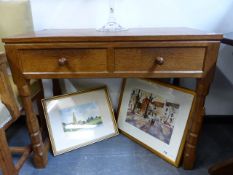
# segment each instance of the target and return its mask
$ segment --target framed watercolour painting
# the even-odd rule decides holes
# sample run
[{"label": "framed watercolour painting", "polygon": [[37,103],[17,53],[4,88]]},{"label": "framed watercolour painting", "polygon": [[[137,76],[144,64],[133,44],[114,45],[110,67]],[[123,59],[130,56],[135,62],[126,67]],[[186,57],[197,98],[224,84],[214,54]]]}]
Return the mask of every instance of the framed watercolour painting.
[{"label": "framed watercolour painting", "polygon": [[1,98],[0,99],[0,115],[1,113],[0,122],[0,128],[3,128],[11,119],[12,121],[12,118],[10,112],[5,105],[5,104],[2,103]]},{"label": "framed watercolour painting", "polygon": [[99,141],[109,138],[118,134],[118,130],[116,124],[113,111],[110,100],[108,94],[107,88],[104,87],[81,92],[58,96],[47,99],[41,100],[44,108],[45,116],[51,142],[54,155],[58,155]]},{"label": "framed watercolour painting", "polygon": [[181,157],[182,151],[184,145],[189,117],[192,110],[193,100],[194,102],[195,93],[189,90],[177,87],[167,84],[144,79],[130,79],[126,79],[123,84],[121,104],[119,108],[118,119],[118,128],[126,135],[144,146],[161,157],[175,166],[178,166]]}]

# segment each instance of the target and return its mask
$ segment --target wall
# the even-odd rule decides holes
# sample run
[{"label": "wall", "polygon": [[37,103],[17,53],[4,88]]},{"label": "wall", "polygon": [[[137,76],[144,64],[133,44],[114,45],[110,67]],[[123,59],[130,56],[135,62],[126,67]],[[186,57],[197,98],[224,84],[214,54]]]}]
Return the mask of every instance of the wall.
[{"label": "wall", "polygon": [[[233,25],[232,21],[233,17],[233,0],[222,0],[221,2],[218,0],[163,0],[116,0],[116,17],[121,24],[129,28],[134,27],[170,27],[183,26],[196,28],[212,32],[218,32],[225,33],[233,31]],[[48,28],[98,28],[106,22],[108,15],[108,0],[31,0],[32,11],[35,31]],[[207,114],[217,115],[218,114],[233,114],[233,95],[232,91],[233,87],[233,70],[231,70],[233,63],[233,49],[228,46],[222,45],[219,56],[215,80],[206,102],[207,110]],[[93,81],[84,79],[86,80],[75,80],[74,82],[79,88],[83,88],[98,84],[107,83],[110,87],[114,106],[117,106],[117,99],[120,89],[120,79],[98,79]],[[185,86],[190,87],[194,85],[194,81],[187,79],[183,79],[182,82]]]}]

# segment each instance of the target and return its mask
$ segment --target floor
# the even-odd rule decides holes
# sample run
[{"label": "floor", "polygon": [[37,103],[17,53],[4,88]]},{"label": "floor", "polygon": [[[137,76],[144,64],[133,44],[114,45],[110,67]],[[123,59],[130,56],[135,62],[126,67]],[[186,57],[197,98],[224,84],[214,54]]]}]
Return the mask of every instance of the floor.
[{"label": "floor", "polygon": [[[202,131],[197,154],[197,161],[195,169],[191,171],[185,171],[182,167],[176,168],[166,162],[134,142],[122,135],[76,150],[59,156],[54,157],[50,152],[49,157],[49,163],[45,169],[35,169],[29,159],[21,170],[19,175],[110,175],[167,175],[203,175],[208,174],[207,169],[212,164],[230,157],[233,155],[233,139],[232,135],[233,131],[232,122],[211,122],[211,120],[206,122]],[[8,132],[9,138],[11,145],[16,145],[23,144],[28,142],[28,138],[25,128],[18,124],[14,128]],[[14,132],[14,137],[12,137]]]}]

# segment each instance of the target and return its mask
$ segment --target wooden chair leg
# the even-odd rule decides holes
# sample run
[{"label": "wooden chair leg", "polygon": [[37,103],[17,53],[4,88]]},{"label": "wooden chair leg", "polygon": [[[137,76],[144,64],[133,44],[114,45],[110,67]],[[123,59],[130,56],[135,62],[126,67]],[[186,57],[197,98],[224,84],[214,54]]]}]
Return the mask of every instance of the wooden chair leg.
[{"label": "wooden chair leg", "polygon": [[23,165],[30,155],[32,151],[31,145],[30,145],[26,147],[11,147],[10,149],[12,153],[18,153],[22,154],[22,155],[16,164],[15,167],[16,170],[19,171]]},{"label": "wooden chair leg", "polygon": [[18,173],[18,172],[15,167],[13,161],[10,149],[9,150],[8,144],[5,133],[4,129],[0,129],[0,161],[1,167],[3,174],[4,175],[17,175]]}]

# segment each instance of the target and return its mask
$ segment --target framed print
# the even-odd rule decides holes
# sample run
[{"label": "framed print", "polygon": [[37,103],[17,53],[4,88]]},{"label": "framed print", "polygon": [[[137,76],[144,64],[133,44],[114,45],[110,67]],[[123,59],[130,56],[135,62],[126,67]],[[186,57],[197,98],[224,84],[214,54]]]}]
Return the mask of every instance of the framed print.
[{"label": "framed print", "polygon": [[135,79],[126,79],[123,84],[121,100],[118,115],[118,126],[122,133],[141,144],[167,161],[175,166],[178,167],[184,145],[187,129],[187,125],[192,108],[195,95],[193,91],[173,86],[172,85],[150,80],[142,79]]},{"label": "framed print", "polygon": [[4,102],[3,104],[0,98],[0,115],[1,113],[0,120],[0,128],[3,128],[12,118],[12,117],[9,111],[5,105]]},{"label": "framed print", "polygon": [[81,92],[58,96],[47,99],[43,99],[42,102],[45,114],[46,121],[48,129],[54,155],[58,155],[99,141],[109,138],[118,134],[118,130],[116,124],[112,107],[108,94],[107,88],[105,87]]}]

